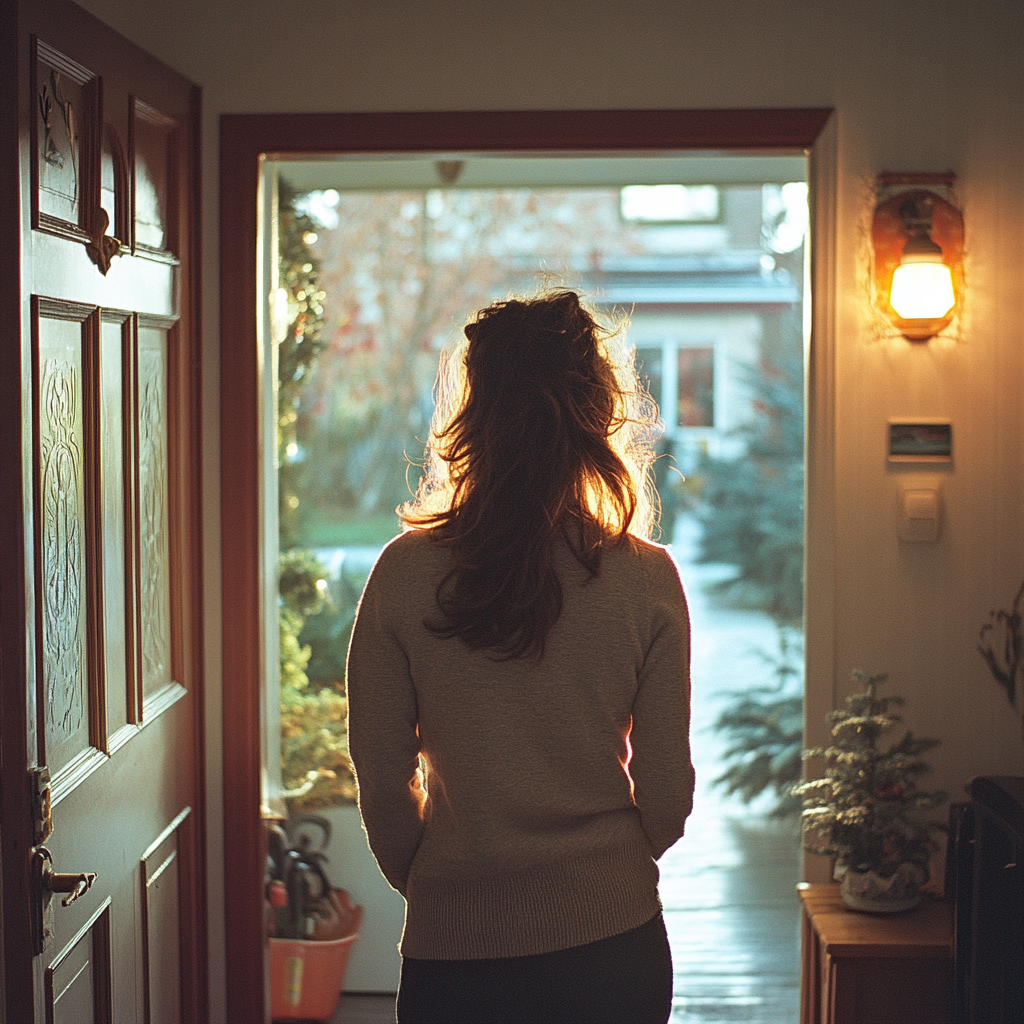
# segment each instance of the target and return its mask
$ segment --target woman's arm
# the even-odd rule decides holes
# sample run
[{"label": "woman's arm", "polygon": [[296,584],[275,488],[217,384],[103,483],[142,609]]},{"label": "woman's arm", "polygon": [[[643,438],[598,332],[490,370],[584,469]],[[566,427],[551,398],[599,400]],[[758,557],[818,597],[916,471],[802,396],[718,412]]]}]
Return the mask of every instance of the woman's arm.
[{"label": "woman's arm", "polygon": [[657,859],[683,835],[685,821],[692,808],[694,777],[689,745],[690,641],[688,609],[678,571],[667,552],[662,552],[649,566],[649,592],[651,600],[651,642],[641,670],[637,694],[633,704],[630,743],[632,750],[629,770],[634,786],[634,801],[640,812],[642,825]]},{"label": "woman's arm", "polygon": [[349,749],[357,780],[359,807],[369,844],[381,870],[390,885],[404,895],[409,871],[423,833],[422,810],[425,797],[419,766],[420,745],[417,727],[417,701],[406,654],[388,623],[388,613],[395,610],[390,601],[385,572],[379,561],[368,581],[358,608],[347,660],[348,729]]}]

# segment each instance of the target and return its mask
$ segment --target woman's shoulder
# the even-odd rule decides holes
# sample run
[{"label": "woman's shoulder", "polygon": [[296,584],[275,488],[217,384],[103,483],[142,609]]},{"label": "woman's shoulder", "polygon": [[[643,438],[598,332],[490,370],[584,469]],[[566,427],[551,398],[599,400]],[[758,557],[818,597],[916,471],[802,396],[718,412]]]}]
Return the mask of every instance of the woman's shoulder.
[{"label": "woman's shoulder", "polygon": [[613,565],[616,561],[628,563],[643,580],[648,592],[674,594],[682,591],[682,583],[679,569],[668,547],[645,539],[629,535],[622,544],[612,550],[619,553],[612,556]]},{"label": "woman's shoulder", "polygon": [[374,565],[372,575],[379,577],[407,576],[424,571],[435,570],[447,556],[445,548],[439,543],[432,531],[412,529],[405,531],[394,538],[382,549]]},{"label": "woman's shoulder", "polygon": [[433,532],[429,530],[419,529],[405,529],[386,544],[381,553],[381,558],[408,557],[410,553],[424,549],[429,545],[434,543]]},{"label": "woman's shoulder", "polygon": [[646,569],[657,571],[670,570],[678,576],[678,569],[669,548],[665,545],[629,534],[618,548],[627,552],[627,556]]}]

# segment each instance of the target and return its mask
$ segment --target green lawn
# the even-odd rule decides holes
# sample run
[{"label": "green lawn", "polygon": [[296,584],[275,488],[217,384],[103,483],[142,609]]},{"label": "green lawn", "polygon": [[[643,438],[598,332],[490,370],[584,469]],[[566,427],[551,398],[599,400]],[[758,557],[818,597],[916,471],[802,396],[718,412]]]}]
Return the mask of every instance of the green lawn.
[{"label": "green lawn", "polygon": [[319,510],[310,514],[303,525],[299,547],[319,548],[384,545],[400,532],[401,525],[396,513],[375,511],[361,516],[342,516]]}]

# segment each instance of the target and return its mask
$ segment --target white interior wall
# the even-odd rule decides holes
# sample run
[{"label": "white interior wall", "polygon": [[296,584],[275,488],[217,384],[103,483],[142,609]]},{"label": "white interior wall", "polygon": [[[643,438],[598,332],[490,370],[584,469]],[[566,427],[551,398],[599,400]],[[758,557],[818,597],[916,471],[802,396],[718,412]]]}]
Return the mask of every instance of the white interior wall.
[{"label": "white interior wall", "polygon": [[[951,0],[853,0],[842,6],[807,0],[706,0],[701,5],[673,0],[511,0],[495,5],[472,0],[341,0],[303,8],[265,0],[168,0],[157,6],[130,0],[84,0],[84,7],[204,87],[205,117],[205,406],[208,585],[208,660],[211,822],[219,821],[218,338],[218,120],[221,112],[829,106],[838,109],[838,217],[836,247],[836,498],[835,679],[810,678],[809,688],[841,699],[853,665],[889,673],[916,731],[945,740],[933,756],[936,782],[955,792],[974,774],[1024,771],[1019,726],[975,651],[977,631],[991,608],[1007,606],[1024,572],[1024,460],[1022,285],[1024,250],[1024,5],[1008,0],[980,4]],[[967,311],[958,343],[879,342],[867,328],[865,238],[870,216],[870,182],[880,170],[957,172],[969,249]],[[886,467],[883,445],[888,416],[947,416],[954,423],[955,463],[941,478],[945,516],[942,539],[935,545],[901,546],[896,539],[895,498],[900,474]],[[220,864],[215,835],[211,871]],[[215,880],[210,905],[220,905]]]}]

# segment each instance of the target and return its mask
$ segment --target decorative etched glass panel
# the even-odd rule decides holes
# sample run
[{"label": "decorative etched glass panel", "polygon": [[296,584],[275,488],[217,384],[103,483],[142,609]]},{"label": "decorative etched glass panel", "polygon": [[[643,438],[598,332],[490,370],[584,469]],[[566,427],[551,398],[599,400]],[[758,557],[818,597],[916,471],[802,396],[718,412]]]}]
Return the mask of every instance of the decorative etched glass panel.
[{"label": "decorative etched glass panel", "polygon": [[137,247],[164,252],[171,248],[168,214],[169,189],[172,154],[176,122],[136,99],[133,110],[135,241]]},{"label": "decorative etched glass panel", "polygon": [[42,318],[39,322],[38,422],[39,538],[41,633],[41,676],[47,756],[51,773],[55,773],[88,746],[87,611],[85,489],[82,375],[82,325],[77,322]]},{"label": "decorative etched glass panel", "polygon": [[125,476],[123,336],[131,321],[120,322],[114,314],[115,319],[105,319],[101,326],[101,378],[100,431],[102,459],[103,563],[107,712],[107,731],[111,735],[128,723],[128,694],[134,680],[130,662],[126,624],[131,622],[126,585],[126,483]]},{"label": "decorative etched glass panel", "polygon": [[140,560],[142,670],[144,699],[158,692],[171,682],[171,646],[168,461],[167,430],[167,332],[162,329],[139,326],[138,376],[139,380],[138,408],[139,482],[140,516],[139,530]]},{"label": "decorative etched glass panel", "polygon": [[84,241],[93,213],[89,181],[96,182],[89,167],[90,153],[94,153],[98,99],[97,82],[93,73],[42,41],[36,41],[33,59],[34,94],[32,118],[34,146],[32,160],[34,187],[34,227]]},{"label": "decorative etched glass panel", "polygon": [[82,149],[80,134],[80,120],[84,105],[82,85],[41,61],[39,65],[38,105],[39,131],[38,135],[39,203],[40,211],[76,224],[80,221]]},{"label": "decorative etched glass panel", "polygon": [[123,243],[127,240],[126,194],[126,170],[123,152],[116,130],[112,125],[106,123],[104,127],[101,157],[101,189],[100,196],[101,206],[107,217],[106,233],[113,236]]}]

